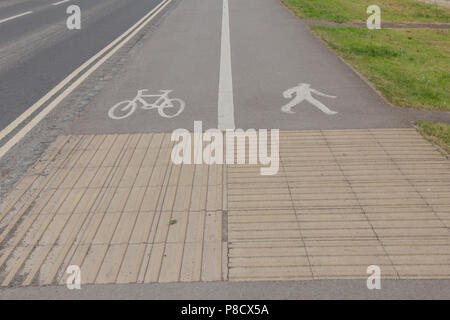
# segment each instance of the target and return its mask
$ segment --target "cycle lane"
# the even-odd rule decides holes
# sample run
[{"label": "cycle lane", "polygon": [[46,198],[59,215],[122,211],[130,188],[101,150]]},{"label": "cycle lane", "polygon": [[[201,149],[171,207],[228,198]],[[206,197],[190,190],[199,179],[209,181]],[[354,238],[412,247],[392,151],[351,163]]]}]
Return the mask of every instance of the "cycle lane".
[{"label": "cycle lane", "polygon": [[[154,132],[170,132],[178,128],[192,129],[195,120],[203,121],[204,128],[217,128],[217,96],[219,76],[221,3],[217,1],[206,2],[195,0],[181,1],[159,26],[146,35],[141,43],[132,50],[125,64],[114,78],[110,80],[106,87],[90,104],[79,120],[73,123],[70,133],[131,133]],[[142,103],[138,102],[136,111],[128,117],[118,120],[111,119],[108,115],[109,110],[119,102],[134,99],[138,94],[138,90],[147,90],[144,94],[153,95],[161,94],[160,90],[173,90],[168,94],[168,99],[181,99],[185,104],[185,108],[181,114],[172,118],[161,117],[157,109],[142,109]],[[150,104],[156,101],[158,97],[148,98],[143,99]]]}]

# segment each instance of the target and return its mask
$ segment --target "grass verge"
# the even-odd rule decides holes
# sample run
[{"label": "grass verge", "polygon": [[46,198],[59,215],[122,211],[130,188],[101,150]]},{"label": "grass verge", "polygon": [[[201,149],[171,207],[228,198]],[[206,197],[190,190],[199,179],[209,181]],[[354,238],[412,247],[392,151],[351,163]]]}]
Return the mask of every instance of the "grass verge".
[{"label": "grass verge", "polygon": [[419,2],[412,0],[378,0],[374,2],[373,0],[280,0],[298,16],[302,18],[331,21],[340,23],[352,21],[353,22],[361,22],[366,21],[369,16],[366,12],[368,6],[375,4],[379,6],[381,10],[381,22],[401,22],[444,23],[450,23],[450,9],[441,6]]},{"label": "grass verge", "polygon": [[441,123],[427,122],[419,121],[421,122],[416,122],[416,126],[418,126],[419,130],[425,135],[427,139],[438,145],[448,153],[450,153],[450,124]]},{"label": "grass verge", "polygon": [[394,105],[435,110],[450,111],[450,90],[448,90],[450,82],[450,30],[426,29],[390,29],[372,30],[356,27],[344,27],[310,26],[313,32],[320,37],[339,55],[353,66],[363,75]]}]

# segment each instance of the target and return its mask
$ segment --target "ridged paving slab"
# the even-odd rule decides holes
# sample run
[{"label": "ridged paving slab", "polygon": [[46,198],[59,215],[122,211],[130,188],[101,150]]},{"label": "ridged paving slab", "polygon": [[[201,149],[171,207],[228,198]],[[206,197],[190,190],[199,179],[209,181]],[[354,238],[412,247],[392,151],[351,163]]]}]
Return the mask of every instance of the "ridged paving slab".
[{"label": "ridged paving slab", "polygon": [[450,163],[433,145],[426,141],[413,129],[366,129],[362,130],[284,131],[280,133],[280,170],[276,176],[261,176],[258,165],[175,165],[169,160],[173,145],[168,134],[133,134],[60,136],[11,191],[0,207],[0,285],[7,286],[65,284],[67,266],[79,265],[83,283],[129,283],[195,281],[225,281],[368,278],[366,271],[369,265],[380,265],[383,278],[402,279],[450,279]]}]

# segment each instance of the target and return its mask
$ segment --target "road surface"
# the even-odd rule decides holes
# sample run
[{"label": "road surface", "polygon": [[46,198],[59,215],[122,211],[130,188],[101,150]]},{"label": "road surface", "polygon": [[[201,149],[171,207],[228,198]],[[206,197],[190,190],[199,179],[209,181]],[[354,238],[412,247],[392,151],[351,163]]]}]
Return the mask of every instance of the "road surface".
[{"label": "road surface", "polygon": [[[0,94],[1,98],[0,109],[1,114],[0,123],[0,130],[4,128],[77,68],[133,25],[160,2],[156,0],[74,0],[63,2],[56,0],[20,1],[6,0],[0,2],[0,34]],[[78,5],[82,11],[82,30],[69,31],[66,26],[67,15],[66,10],[70,5]],[[13,17],[17,17],[11,20],[6,20]],[[30,14],[20,16],[25,13]]]}]

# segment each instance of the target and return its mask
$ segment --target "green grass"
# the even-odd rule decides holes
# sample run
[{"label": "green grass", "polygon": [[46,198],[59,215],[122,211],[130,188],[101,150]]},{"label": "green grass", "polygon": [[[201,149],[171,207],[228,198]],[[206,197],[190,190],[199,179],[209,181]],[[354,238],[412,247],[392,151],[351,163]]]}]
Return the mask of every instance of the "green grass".
[{"label": "green grass", "polygon": [[417,122],[416,124],[422,132],[426,137],[426,138],[439,145],[443,149],[450,154],[450,124],[441,123],[425,122]]},{"label": "green grass", "polygon": [[418,2],[413,0],[379,0],[375,1],[371,0],[280,0],[299,17],[312,19],[332,21],[340,23],[352,21],[365,22],[369,16],[366,12],[368,6],[375,4],[379,6],[381,10],[381,22],[411,22],[434,23],[450,23],[450,9],[440,6]]},{"label": "green grass", "polygon": [[312,31],[320,37],[338,54],[353,66],[370,81],[389,101],[398,106],[450,111],[450,30],[428,29],[392,29],[370,30],[358,27],[343,27],[311,26]]}]

